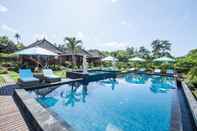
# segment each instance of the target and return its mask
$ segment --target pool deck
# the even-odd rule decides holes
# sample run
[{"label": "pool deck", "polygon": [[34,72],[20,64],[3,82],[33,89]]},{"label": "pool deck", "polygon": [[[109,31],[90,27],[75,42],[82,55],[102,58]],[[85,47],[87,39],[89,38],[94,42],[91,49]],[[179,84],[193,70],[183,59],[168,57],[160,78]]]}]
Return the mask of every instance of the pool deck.
[{"label": "pool deck", "polygon": [[0,111],[0,131],[29,131],[28,127],[27,127],[26,123],[23,118],[21,114],[12,97],[13,96],[0,96],[0,108],[1,106]]},{"label": "pool deck", "polygon": [[[0,89],[0,131],[27,131],[32,130],[32,124],[33,123],[27,122],[30,120],[25,120],[23,116],[24,116],[24,113],[21,113],[21,108],[19,108],[18,103],[19,105],[18,100],[16,104],[15,102],[16,98],[13,97],[14,93],[17,88],[21,88],[19,86],[15,84],[11,84],[7,85],[5,83]],[[57,85],[66,84],[71,83],[76,81],[80,81],[83,79],[62,79],[61,81],[53,83],[43,83],[38,86],[34,87],[31,87],[31,89],[41,88],[54,86]],[[56,123],[56,119],[55,121],[54,119],[52,124],[49,122],[50,124],[47,124],[49,127],[49,128],[44,127],[47,126],[43,124],[44,129],[46,129],[52,131],[54,128],[58,130],[62,130],[66,131],[66,129],[65,129]],[[42,113],[46,116],[50,116],[51,115],[47,114],[49,112],[44,112],[46,113]],[[54,124],[53,128],[51,127],[49,125],[53,125]],[[46,119],[45,123],[46,124],[46,122],[49,119]],[[42,108],[43,107],[40,107],[40,111]],[[37,130],[41,130],[43,129],[39,129]],[[34,122],[33,126],[35,124]],[[38,116],[41,114],[37,115]],[[37,106],[36,108],[38,108]],[[31,128],[29,128],[30,126]],[[31,104],[30,105],[31,107]]]}]

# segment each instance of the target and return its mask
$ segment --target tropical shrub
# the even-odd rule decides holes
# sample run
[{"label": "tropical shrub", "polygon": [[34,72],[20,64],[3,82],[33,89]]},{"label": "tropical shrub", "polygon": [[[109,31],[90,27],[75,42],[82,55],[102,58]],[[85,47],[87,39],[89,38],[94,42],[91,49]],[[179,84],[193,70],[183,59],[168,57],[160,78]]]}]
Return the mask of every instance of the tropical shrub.
[{"label": "tropical shrub", "polygon": [[8,70],[4,67],[0,67],[0,74],[7,74],[8,72]]}]

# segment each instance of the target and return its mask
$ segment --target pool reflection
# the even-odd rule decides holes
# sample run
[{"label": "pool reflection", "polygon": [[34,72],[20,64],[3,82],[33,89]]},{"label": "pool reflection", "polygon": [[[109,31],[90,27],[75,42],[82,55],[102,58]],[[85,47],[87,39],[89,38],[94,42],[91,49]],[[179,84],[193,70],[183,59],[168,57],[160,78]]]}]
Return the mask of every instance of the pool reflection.
[{"label": "pool reflection", "polygon": [[101,82],[102,85],[109,87],[111,87],[111,88],[113,91],[118,83],[118,81],[116,79],[112,78],[111,79],[103,80]]},{"label": "pool reflection", "polygon": [[170,77],[163,77],[157,76],[153,76],[151,79],[151,84],[150,88],[152,92],[157,93],[164,93],[170,90],[171,89],[172,89],[176,88],[174,80],[174,78]]},{"label": "pool reflection", "polygon": [[129,83],[136,84],[145,84],[147,81],[149,77],[147,75],[143,74],[128,74],[125,76],[125,80]]}]

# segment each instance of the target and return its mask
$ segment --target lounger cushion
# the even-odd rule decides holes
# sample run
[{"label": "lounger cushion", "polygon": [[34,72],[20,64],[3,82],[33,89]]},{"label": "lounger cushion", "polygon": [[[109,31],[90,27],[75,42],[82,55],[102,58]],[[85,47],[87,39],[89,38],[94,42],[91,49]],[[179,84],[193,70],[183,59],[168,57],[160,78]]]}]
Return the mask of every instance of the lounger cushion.
[{"label": "lounger cushion", "polygon": [[54,74],[52,70],[50,69],[43,69],[43,73],[45,77],[52,78],[61,78],[55,75]]},{"label": "lounger cushion", "polygon": [[53,75],[47,76],[49,75],[45,76],[45,77],[50,78],[61,78],[59,77],[55,75]]},{"label": "lounger cushion", "polygon": [[24,78],[28,77],[29,78],[33,77],[33,74],[31,70],[29,69],[21,69],[20,68],[19,73],[20,78]]},{"label": "lounger cushion", "polygon": [[154,72],[156,73],[160,73],[162,71],[159,69],[155,69]]},{"label": "lounger cushion", "polygon": [[19,79],[23,82],[27,82],[38,81],[40,80],[34,77],[27,77],[25,78],[21,78]]},{"label": "lounger cushion", "polygon": [[170,74],[174,74],[174,70],[167,70],[167,72],[165,73]]},{"label": "lounger cushion", "polygon": [[141,68],[141,69],[138,70],[142,72],[145,71],[145,68]]}]

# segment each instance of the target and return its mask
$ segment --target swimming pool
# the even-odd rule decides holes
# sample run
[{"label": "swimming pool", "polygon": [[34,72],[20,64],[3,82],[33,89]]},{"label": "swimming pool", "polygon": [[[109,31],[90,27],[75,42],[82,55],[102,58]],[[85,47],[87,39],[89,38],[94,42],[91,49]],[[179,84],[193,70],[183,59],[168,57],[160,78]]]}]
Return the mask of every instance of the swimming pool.
[{"label": "swimming pool", "polygon": [[127,74],[124,76],[119,78],[113,79],[108,79],[95,82],[91,82],[86,85],[81,84],[77,83],[70,85],[62,85],[58,87],[51,88],[47,88],[31,91],[30,94],[35,97],[38,102],[50,112],[55,115],[57,119],[62,120],[71,126],[74,130],[81,131],[170,131],[171,121],[171,112],[173,97],[175,95],[176,85],[174,79],[171,77],[158,76],[154,76],[142,74]]}]

